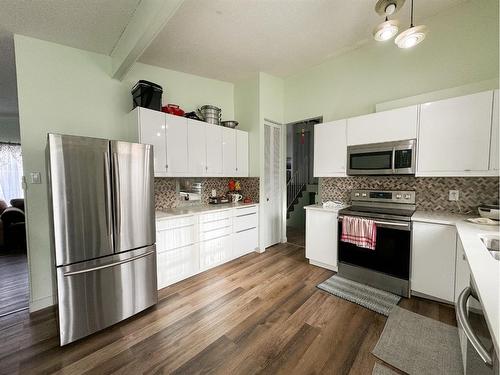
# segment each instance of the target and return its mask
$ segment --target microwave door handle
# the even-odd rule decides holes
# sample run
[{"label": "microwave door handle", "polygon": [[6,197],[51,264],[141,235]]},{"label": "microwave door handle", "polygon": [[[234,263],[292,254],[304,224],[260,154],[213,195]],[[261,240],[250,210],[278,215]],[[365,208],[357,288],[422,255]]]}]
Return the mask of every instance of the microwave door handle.
[{"label": "microwave door handle", "polygon": [[392,170],[394,174],[395,172],[395,161],[396,147],[393,147],[392,152]]},{"label": "microwave door handle", "polygon": [[458,322],[463,328],[465,334],[467,338],[474,348],[486,365],[493,367],[493,362],[492,357],[484,347],[473,330],[469,322],[467,314],[467,303],[468,299],[472,296],[472,290],[470,287],[466,287],[460,294],[457,301],[457,308],[456,313]]}]

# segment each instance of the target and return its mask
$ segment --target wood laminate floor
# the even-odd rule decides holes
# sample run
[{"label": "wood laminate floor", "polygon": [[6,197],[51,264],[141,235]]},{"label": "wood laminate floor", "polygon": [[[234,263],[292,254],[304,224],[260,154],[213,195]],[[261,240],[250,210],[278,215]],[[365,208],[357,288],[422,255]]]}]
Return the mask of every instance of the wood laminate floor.
[{"label": "wood laminate floor", "polygon": [[26,254],[6,254],[0,253],[0,316],[28,307],[29,299],[28,277],[27,262],[27,258]]},{"label": "wood laminate floor", "polygon": [[300,246],[305,247],[305,228],[300,228],[292,227],[288,226],[286,230],[287,232],[287,239],[288,243],[294,244]]},{"label": "wood laminate floor", "polygon": [[[159,291],[158,305],[128,320],[85,339],[62,348],[58,346],[57,328],[53,310],[45,310],[30,316],[26,313],[16,314],[0,320],[0,373],[45,374],[54,372],[68,374],[202,374],[370,374],[376,359],[370,353],[377,341],[386,321],[385,317],[317,289],[316,285],[332,275],[330,271],[309,265],[304,257],[304,249],[295,245],[281,244],[268,249],[264,254],[250,254]],[[416,298],[401,302],[402,307],[450,324],[456,324],[453,309],[447,306]]]}]

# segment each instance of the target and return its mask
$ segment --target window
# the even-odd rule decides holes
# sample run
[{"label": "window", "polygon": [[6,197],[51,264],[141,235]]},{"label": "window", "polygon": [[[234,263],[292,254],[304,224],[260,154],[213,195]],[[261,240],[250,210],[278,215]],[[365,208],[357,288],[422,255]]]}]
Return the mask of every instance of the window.
[{"label": "window", "polygon": [[22,182],[22,177],[23,173],[22,168],[21,146],[17,144],[1,143],[0,141],[0,200],[3,200],[8,203],[11,199],[23,197]]}]

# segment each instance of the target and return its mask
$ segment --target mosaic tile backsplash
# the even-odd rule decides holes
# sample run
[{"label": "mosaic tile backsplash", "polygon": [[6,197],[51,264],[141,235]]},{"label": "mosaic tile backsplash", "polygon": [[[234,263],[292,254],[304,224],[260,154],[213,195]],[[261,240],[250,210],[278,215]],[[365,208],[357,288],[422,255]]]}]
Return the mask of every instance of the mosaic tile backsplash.
[{"label": "mosaic tile backsplash", "polygon": [[[170,208],[188,205],[207,204],[212,189],[216,189],[218,195],[221,195],[227,192],[230,178],[202,178],[202,194],[201,201],[195,202],[187,202],[180,198],[176,191],[176,184],[177,178],[154,178],[155,196],[155,205],[157,210],[164,210]],[[249,197],[252,201],[257,202],[259,201],[259,178],[253,178],[236,178],[234,179],[240,181],[241,189],[241,194],[245,197]]]},{"label": "mosaic tile backsplash", "polygon": [[[458,213],[477,213],[477,206],[481,204],[498,204],[499,196],[499,178],[495,177],[435,177],[429,178],[425,177],[397,176],[362,176],[358,177],[332,178],[320,178],[321,201],[337,200],[348,204],[350,200],[350,190],[355,189],[405,190],[416,190],[416,196],[417,210],[434,211],[442,211]],[[448,196],[449,190],[459,190],[459,202],[449,201]]]}]

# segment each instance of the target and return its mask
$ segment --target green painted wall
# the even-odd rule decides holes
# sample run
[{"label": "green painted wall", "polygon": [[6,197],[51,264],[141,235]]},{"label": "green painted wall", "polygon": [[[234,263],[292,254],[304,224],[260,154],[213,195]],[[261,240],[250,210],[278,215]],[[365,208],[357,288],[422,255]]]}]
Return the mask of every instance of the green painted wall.
[{"label": "green painted wall", "polygon": [[31,309],[35,310],[52,304],[54,293],[52,271],[53,266],[49,238],[48,210],[45,159],[46,133],[51,132],[125,140],[127,132],[124,116],[131,110],[130,88],[139,79],[149,79],[163,85],[167,93],[167,100],[189,109],[204,103],[220,104],[226,114],[234,117],[233,84],[170,71],[141,64],[134,67],[123,82],[110,79],[111,63],[110,57],[18,35],[15,40],[20,126],[25,176],[37,171],[42,173],[42,184],[28,184],[26,193],[29,251],[29,263],[31,278]]},{"label": "green painted wall", "polygon": [[249,176],[254,177],[260,176],[260,168],[259,166],[260,152],[259,144],[260,146],[259,93],[259,83],[258,74],[253,77],[241,82],[237,83],[234,88],[234,103],[235,117],[239,123],[238,129],[249,132]]},{"label": "green painted wall", "polygon": [[222,109],[222,116],[223,120],[234,120],[234,85],[230,83],[179,72],[144,64],[140,63],[135,63],[125,77],[123,81],[127,87],[132,88],[138,80],[143,79],[154,82],[162,86],[164,91],[162,99],[165,106],[168,103],[180,105],[185,111],[190,112],[203,105],[208,104],[215,105]]},{"label": "green painted wall", "polygon": [[423,43],[410,50],[399,50],[393,42],[379,43],[371,40],[359,48],[293,75],[285,79],[285,121],[290,122],[322,115],[326,121],[373,112],[376,104],[402,98],[452,87],[461,86],[484,80],[491,80],[493,87],[483,87],[483,89],[497,87],[499,60],[499,19],[498,0],[477,0],[467,2],[449,9],[425,20],[417,19],[417,23],[425,23],[429,29],[429,34]]},{"label": "green painted wall", "polygon": [[19,117],[4,117],[0,116],[0,142],[9,142],[20,143]]}]

